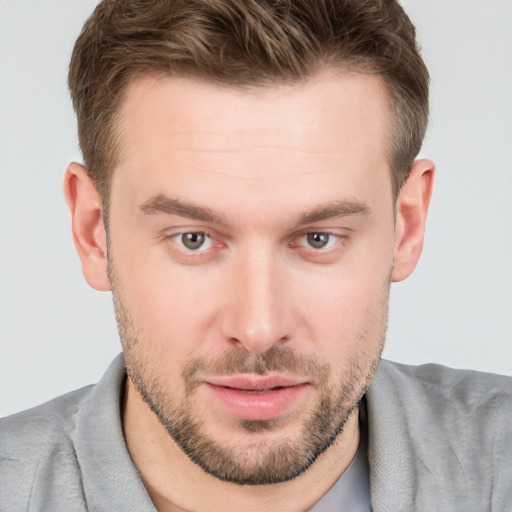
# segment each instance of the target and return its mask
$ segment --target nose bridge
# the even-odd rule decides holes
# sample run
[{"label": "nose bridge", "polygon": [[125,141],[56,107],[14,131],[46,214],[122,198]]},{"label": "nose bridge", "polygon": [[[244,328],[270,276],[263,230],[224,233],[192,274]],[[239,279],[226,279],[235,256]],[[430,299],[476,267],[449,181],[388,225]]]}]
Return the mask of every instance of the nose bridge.
[{"label": "nose bridge", "polygon": [[251,247],[237,255],[228,292],[228,303],[224,315],[224,335],[231,340],[241,344],[250,352],[262,353],[270,349],[273,345],[287,340],[291,334],[289,321],[290,315],[285,283],[285,277],[278,256],[274,254],[271,248],[257,247]]}]

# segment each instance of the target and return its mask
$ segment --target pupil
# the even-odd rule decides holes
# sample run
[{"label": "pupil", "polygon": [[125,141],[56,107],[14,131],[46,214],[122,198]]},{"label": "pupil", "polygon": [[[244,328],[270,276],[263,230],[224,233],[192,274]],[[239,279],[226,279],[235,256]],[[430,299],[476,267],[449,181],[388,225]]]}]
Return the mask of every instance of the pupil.
[{"label": "pupil", "polygon": [[205,238],[204,233],[186,233],[182,235],[182,242],[184,246],[191,250],[198,249],[203,245]]},{"label": "pupil", "polygon": [[327,245],[329,239],[329,235],[326,233],[311,233],[307,235],[308,237],[308,242],[312,247],[317,248],[322,248],[326,246],[324,245]]}]

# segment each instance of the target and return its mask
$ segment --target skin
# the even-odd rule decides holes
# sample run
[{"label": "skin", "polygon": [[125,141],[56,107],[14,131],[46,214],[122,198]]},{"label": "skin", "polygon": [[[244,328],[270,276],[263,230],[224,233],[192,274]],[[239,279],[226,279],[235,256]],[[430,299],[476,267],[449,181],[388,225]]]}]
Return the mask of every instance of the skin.
[{"label": "skin", "polygon": [[[358,412],[349,412],[342,434],[310,467],[296,478],[271,485],[236,485],[207,474],[183,452],[145,402],[136,376],[160,390],[160,405],[166,410],[177,409],[183,401],[202,426],[202,434],[235,453],[246,454],[253,465],[287,441],[301,443],[302,430],[323,393],[334,398],[338,389],[347,387],[353,406],[368,386],[381,353],[386,325],[390,282],[404,279],[412,272],[420,256],[434,171],[431,161],[416,161],[397,201],[393,203],[386,137],[391,123],[386,91],[379,77],[326,71],[300,84],[237,90],[182,78],[145,77],[131,83],[121,111],[122,159],[114,170],[110,206],[108,261],[101,199],[82,165],[72,163],[66,172],[65,193],[73,218],[74,239],[88,283],[99,291],[113,289],[128,373],[123,415],[127,445],[157,510],[306,510],[319,500],[345,471],[356,453],[359,440]],[[273,428],[248,432],[203,381],[211,377],[215,363],[234,352],[261,359],[273,351],[284,351],[329,368],[325,382],[301,369],[274,368],[272,374],[307,380],[304,390],[276,418]],[[206,363],[192,394],[188,398],[182,372],[192,360]],[[206,245],[198,251],[187,250],[180,235],[191,232],[208,234]],[[312,247],[307,233],[329,233],[326,249]]]}]

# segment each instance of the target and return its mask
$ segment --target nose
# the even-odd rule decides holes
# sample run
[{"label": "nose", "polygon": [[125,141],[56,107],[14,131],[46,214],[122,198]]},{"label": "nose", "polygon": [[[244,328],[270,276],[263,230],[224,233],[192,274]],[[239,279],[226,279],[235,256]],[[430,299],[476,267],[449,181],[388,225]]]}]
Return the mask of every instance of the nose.
[{"label": "nose", "polygon": [[231,342],[242,346],[248,351],[254,353],[264,353],[275,345],[287,342],[293,334],[293,318],[289,290],[286,283],[287,275],[285,264],[270,251],[258,250],[248,251],[237,256],[231,264],[229,279],[226,285],[225,306],[222,313],[222,324],[223,336]]}]

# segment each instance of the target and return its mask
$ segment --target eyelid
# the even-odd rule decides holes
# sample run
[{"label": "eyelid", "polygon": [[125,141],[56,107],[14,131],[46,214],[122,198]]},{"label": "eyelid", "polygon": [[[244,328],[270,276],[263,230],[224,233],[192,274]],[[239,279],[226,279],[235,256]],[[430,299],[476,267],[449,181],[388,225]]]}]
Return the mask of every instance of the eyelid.
[{"label": "eyelid", "polygon": [[204,224],[188,224],[184,224],[174,225],[163,228],[159,232],[162,237],[167,238],[174,236],[181,235],[187,233],[202,233],[216,240],[225,238],[225,236],[216,229]]}]

